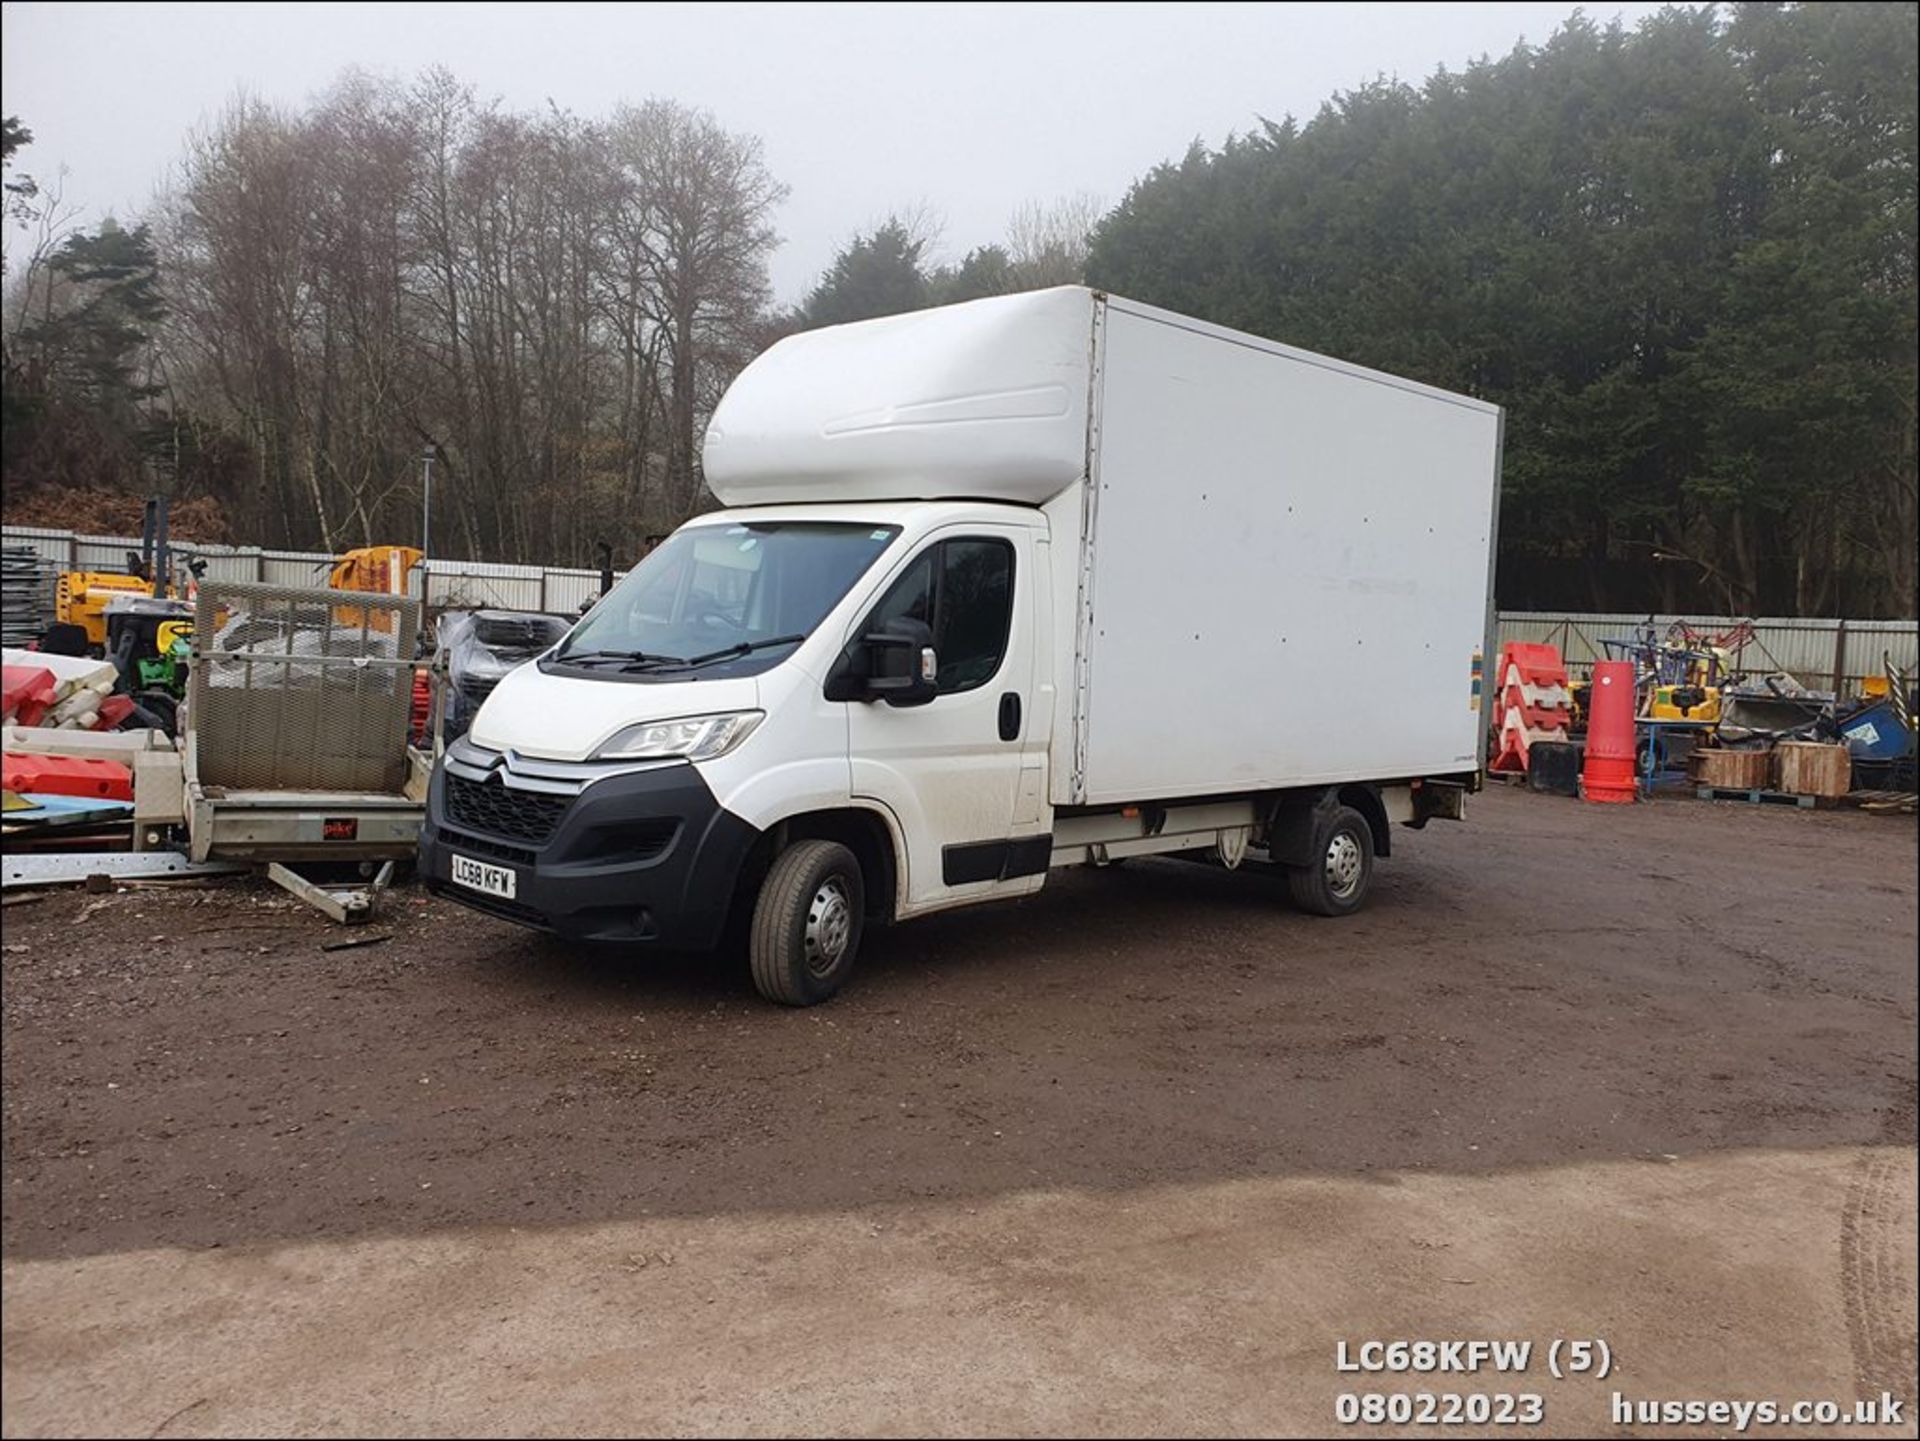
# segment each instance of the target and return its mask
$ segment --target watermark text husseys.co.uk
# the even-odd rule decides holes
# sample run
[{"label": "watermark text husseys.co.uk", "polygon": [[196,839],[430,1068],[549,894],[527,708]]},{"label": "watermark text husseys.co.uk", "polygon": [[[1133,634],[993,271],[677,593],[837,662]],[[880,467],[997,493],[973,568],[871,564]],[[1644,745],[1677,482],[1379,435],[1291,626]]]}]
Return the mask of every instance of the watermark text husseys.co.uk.
[{"label": "watermark text husseys.co.uk", "polygon": [[1904,1402],[1885,1391],[1878,1397],[1846,1402],[1828,1400],[1802,1401],[1653,1400],[1633,1399],[1616,1390],[1611,1397],[1611,1417],[1615,1425],[1731,1425],[1738,1434],[1754,1426],[1799,1425],[1842,1425],[1881,1426],[1901,1424],[1904,1418]]}]

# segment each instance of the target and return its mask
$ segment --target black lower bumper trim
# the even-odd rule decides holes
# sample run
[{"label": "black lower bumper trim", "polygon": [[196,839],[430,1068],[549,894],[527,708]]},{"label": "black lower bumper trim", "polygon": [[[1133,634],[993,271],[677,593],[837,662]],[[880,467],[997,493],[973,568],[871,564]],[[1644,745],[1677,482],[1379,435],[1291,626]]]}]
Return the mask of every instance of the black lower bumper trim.
[{"label": "black lower bumper trim", "polygon": [[430,893],[449,898],[476,910],[535,929],[550,930],[545,917],[541,912],[520,903],[437,880],[428,880],[427,885]]},{"label": "black lower bumper trim", "polygon": [[[432,892],[493,916],[571,939],[652,944],[671,949],[710,949],[721,938],[739,873],[760,831],[720,806],[695,766],[676,765],[596,781],[574,798],[543,844],[531,849],[514,837],[475,834],[470,827],[448,825],[442,771],[434,774],[419,846],[419,870]],[[480,893],[452,883],[452,856],[457,853],[513,871],[513,900]]]}]

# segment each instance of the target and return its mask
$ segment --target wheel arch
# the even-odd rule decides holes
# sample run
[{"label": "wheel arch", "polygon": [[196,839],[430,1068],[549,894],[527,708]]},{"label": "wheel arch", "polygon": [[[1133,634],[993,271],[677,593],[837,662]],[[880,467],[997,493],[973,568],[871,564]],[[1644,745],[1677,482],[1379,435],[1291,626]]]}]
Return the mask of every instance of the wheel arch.
[{"label": "wheel arch", "polygon": [[796,841],[807,839],[831,840],[846,846],[859,861],[866,881],[866,914],[869,921],[890,924],[897,912],[901,880],[901,839],[891,816],[876,808],[851,805],[802,811],[783,818],[766,828],[748,853],[736,885],[736,906],[744,900],[748,907],[779,854]]},{"label": "wheel arch", "polygon": [[1333,794],[1338,803],[1352,808],[1365,818],[1372,836],[1375,857],[1386,858],[1391,854],[1391,827],[1383,800],[1377,787],[1363,784],[1350,784],[1339,787]]},{"label": "wheel arch", "polygon": [[1315,825],[1320,816],[1337,805],[1354,809],[1367,823],[1376,858],[1385,858],[1391,854],[1391,828],[1384,801],[1377,786],[1359,781],[1345,784],[1280,793],[1274,800],[1262,837],[1276,862],[1301,866],[1317,859],[1310,853]]}]

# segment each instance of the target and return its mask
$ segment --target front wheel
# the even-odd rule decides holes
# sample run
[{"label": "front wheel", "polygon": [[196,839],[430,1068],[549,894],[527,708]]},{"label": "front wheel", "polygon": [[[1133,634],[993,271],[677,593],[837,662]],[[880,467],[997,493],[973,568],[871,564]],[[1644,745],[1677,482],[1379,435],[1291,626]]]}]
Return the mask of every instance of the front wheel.
[{"label": "front wheel", "polygon": [[1295,905],[1308,913],[1325,916],[1343,916],[1362,907],[1369,892],[1374,860],[1373,836],[1365,817],[1351,807],[1339,806],[1326,813],[1316,826],[1312,863],[1288,870],[1289,889]]},{"label": "front wheel", "polygon": [[768,1000],[791,1006],[814,1005],[835,995],[850,974],[862,935],[864,914],[864,880],[858,861],[851,851],[836,842],[815,839],[796,842],[778,857],[762,884],[754,910],[748,950],[755,987]]}]

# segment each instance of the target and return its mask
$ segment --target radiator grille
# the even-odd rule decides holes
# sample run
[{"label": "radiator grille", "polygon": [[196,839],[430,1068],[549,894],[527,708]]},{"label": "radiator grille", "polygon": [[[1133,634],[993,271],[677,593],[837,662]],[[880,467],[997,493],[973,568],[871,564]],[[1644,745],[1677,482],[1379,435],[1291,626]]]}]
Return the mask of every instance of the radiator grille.
[{"label": "radiator grille", "polygon": [[505,843],[492,839],[447,828],[442,830],[441,839],[447,846],[460,852],[520,865],[532,865],[537,859],[537,853],[530,848]]},{"label": "radiator grille", "polygon": [[516,840],[537,848],[550,838],[573,797],[509,788],[496,778],[479,783],[448,771],[445,776],[445,797],[448,817],[459,827]]}]

